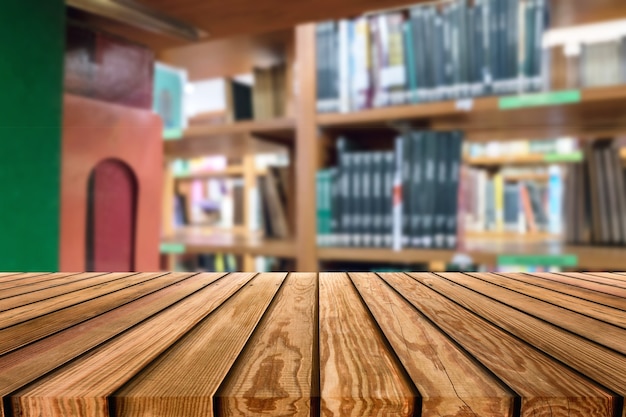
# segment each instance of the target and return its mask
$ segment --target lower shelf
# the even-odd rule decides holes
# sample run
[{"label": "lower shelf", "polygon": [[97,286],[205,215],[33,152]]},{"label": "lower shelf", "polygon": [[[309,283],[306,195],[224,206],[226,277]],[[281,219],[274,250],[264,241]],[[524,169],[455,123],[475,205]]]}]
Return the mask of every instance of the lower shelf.
[{"label": "lower shelf", "polygon": [[216,233],[208,235],[204,234],[183,233],[170,238],[163,239],[161,243],[161,253],[174,254],[178,254],[225,253],[240,255],[265,256],[281,258],[295,258],[296,254],[296,247],[293,240],[274,239],[252,238],[240,236],[230,233]]},{"label": "lower shelf", "polygon": [[557,240],[530,241],[526,240],[504,239],[468,239],[463,250],[411,249],[405,249],[398,251],[382,248],[319,247],[317,251],[318,259],[322,261],[364,262],[379,263],[399,263],[408,264],[438,262],[452,263],[455,257],[459,255],[467,255],[473,263],[491,265],[506,264],[510,265],[551,263],[551,265],[583,269],[626,270],[626,248],[620,247],[590,246],[581,246],[567,245]]}]

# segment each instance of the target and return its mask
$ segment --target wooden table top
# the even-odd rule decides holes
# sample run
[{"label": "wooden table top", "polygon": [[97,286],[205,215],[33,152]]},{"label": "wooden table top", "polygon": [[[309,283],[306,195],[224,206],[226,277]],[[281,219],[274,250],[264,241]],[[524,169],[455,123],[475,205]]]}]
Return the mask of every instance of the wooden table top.
[{"label": "wooden table top", "polygon": [[178,273],[57,273],[49,274],[0,274],[0,416],[365,416],[626,416],[626,274],[613,273],[526,274],[398,273],[264,273],[200,274]]}]

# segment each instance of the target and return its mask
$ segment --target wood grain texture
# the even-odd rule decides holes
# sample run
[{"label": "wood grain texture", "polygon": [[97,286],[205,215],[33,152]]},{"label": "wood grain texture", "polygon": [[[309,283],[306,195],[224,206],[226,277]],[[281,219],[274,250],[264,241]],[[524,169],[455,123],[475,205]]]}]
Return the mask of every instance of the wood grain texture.
[{"label": "wood grain texture", "polygon": [[[92,286],[68,293],[57,294],[56,290],[51,297],[47,298],[0,312],[0,329],[15,325],[24,321],[50,313],[97,297],[107,293],[116,291],[123,288],[128,285],[128,280],[137,280],[137,282],[142,282],[162,273],[151,273],[132,276],[127,273],[112,273],[98,277],[108,277],[102,281]],[[127,280],[119,280],[124,277],[128,277]]]},{"label": "wood grain texture", "polygon": [[0,276],[0,308],[15,307],[0,312],[0,318],[10,325],[0,328],[0,417],[73,416],[256,416],[506,416],[541,417],[582,416],[626,417],[626,356],[621,341],[625,339],[626,298],[606,292],[621,289],[626,275],[611,273],[560,274],[498,274],[424,273],[400,274],[341,273],[199,274],[178,273],[104,274],[19,274]]},{"label": "wood grain texture", "polygon": [[59,286],[79,280],[83,280],[91,276],[103,275],[105,273],[85,273],[81,274],[61,274],[59,278],[53,274],[49,274],[43,276],[39,276],[37,280],[21,283],[17,283],[14,285],[3,288],[0,287],[0,299],[4,299],[49,288]]},{"label": "wood grain texture", "polygon": [[611,295],[622,298],[626,298],[626,289],[616,287],[600,282],[590,280],[582,279],[577,275],[573,273],[569,275],[564,275],[555,273],[539,272],[533,272],[533,275],[542,278],[565,284],[571,285],[602,293]]},{"label": "wood grain texture", "polygon": [[[0,356],[0,397],[4,397],[14,391],[19,389],[95,347],[111,339],[168,307],[175,304],[219,279],[223,274],[214,273],[196,275],[125,305],[119,307],[85,322],[78,326],[74,326],[10,353]],[[1,408],[4,403],[0,403],[0,415],[4,415]]]},{"label": "wood grain texture", "polygon": [[486,282],[503,287],[534,298],[574,311],[622,328],[626,328],[626,311],[603,305],[560,292],[542,289],[533,285],[511,279],[507,277],[492,273],[470,273],[469,275],[483,280]]},{"label": "wood grain texture", "polygon": [[442,273],[438,275],[492,299],[500,301],[531,316],[538,318],[603,345],[611,348],[626,355],[626,330],[593,318],[532,297],[465,274],[453,273]]},{"label": "wood grain texture", "polygon": [[0,355],[59,331],[78,324],[132,301],[150,294],[163,288],[176,283],[190,276],[190,273],[174,273],[163,275],[146,281],[135,283],[115,292],[109,293],[93,299],[62,309],[38,317],[0,330]]},{"label": "wood grain texture", "polygon": [[433,274],[425,273],[412,273],[410,276],[477,314],[496,325],[525,341],[536,348],[557,359],[622,396],[626,393],[626,356],[604,347],[589,340],[565,331],[544,321],[528,315],[505,304],[480,295],[464,287]]},{"label": "wood grain texture", "polygon": [[[496,375],[521,397],[521,416],[567,416],[571,415],[586,416],[611,416],[613,409],[612,398],[609,394],[547,356],[485,320],[460,306],[439,293],[418,282],[409,282],[404,274],[381,274],[382,278],[405,297],[417,308]],[[426,279],[427,274],[420,274],[421,278]]]},{"label": "wood grain texture", "polygon": [[340,273],[320,273],[319,338],[321,402],[321,412],[323,416],[412,416],[415,411],[416,393],[393,356],[387,349],[383,338],[359,298],[358,294],[346,274]]},{"label": "wood grain texture", "polygon": [[205,320],[182,338],[172,347],[115,394],[114,403],[116,415],[121,417],[157,415],[213,416],[213,396],[250,336],[282,283],[286,274],[280,273],[265,273],[258,276],[233,297],[227,301]]},{"label": "wood grain texture", "polygon": [[269,309],[216,395],[216,408],[222,416],[252,416],[283,415],[309,417],[319,408],[316,400],[312,405],[312,398],[319,397],[318,387],[314,380],[318,378],[318,370],[314,360],[317,356],[317,273],[296,273],[289,276]]},{"label": "wood grain texture", "polygon": [[18,414],[26,417],[44,415],[52,417],[70,415],[103,417],[108,415],[108,397],[154,360],[250,280],[253,274],[234,274],[225,280],[220,280],[207,287],[201,289],[186,298],[184,303],[180,302],[124,332],[112,340],[20,391],[13,397],[13,408]]},{"label": "wood grain texture", "polygon": [[[38,290],[6,298],[2,302],[1,311],[5,311],[35,303],[39,303],[43,304],[50,303],[56,303],[69,297],[62,297],[58,299],[56,297],[65,296],[72,294],[69,298],[75,298],[79,301],[83,295],[89,296],[90,293],[104,284],[112,283],[126,277],[132,276],[134,274],[126,273],[116,273],[108,274],[96,273],[85,276],[81,274],[72,282],[65,283],[64,285],[54,286],[47,289]],[[137,279],[141,281],[150,279],[163,273],[142,274],[132,279]],[[120,281],[122,288],[127,285],[127,281]]]},{"label": "wood grain texture", "polygon": [[626,299],[619,297],[601,293],[592,290],[586,289],[571,285],[559,283],[546,278],[542,278],[538,276],[524,273],[507,273],[505,278],[531,284],[540,288],[543,288],[570,295],[580,299],[621,310],[626,312]]},{"label": "wood grain texture", "polygon": [[467,355],[423,316],[374,274],[362,273],[350,273],[350,278],[375,318],[396,354],[422,396],[422,415],[460,416],[512,416],[514,395],[472,358]]}]

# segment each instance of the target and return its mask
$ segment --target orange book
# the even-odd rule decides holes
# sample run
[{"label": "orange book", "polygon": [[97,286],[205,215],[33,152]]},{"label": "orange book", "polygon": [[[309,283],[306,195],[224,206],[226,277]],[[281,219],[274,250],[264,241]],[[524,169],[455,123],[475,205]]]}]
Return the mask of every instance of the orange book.
[{"label": "orange book", "polygon": [[530,232],[537,232],[537,228],[532,207],[528,190],[524,183],[520,188],[520,197],[522,204],[523,210],[526,218],[527,230]]}]

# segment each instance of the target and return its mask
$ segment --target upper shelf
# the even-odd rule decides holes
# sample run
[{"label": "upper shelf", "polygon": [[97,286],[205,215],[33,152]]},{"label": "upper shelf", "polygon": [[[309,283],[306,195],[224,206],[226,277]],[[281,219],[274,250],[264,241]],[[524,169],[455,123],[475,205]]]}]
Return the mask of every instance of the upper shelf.
[{"label": "upper shelf", "polygon": [[[162,13],[195,26],[209,34],[206,40],[210,40],[234,35],[255,34],[281,29],[290,28],[302,23],[350,17],[366,12],[415,4],[421,2],[417,0],[320,0],[314,1],[252,0],[234,1],[208,0],[140,0],[140,2]],[[551,0],[551,26],[560,27],[626,17],[626,3],[622,0]],[[189,45],[190,42],[155,34],[106,19],[88,15],[79,17],[90,24],[123,37],[149,46],[158,51],[178,46]]]},{"label": "upper shelf", "polygon": [[239,122],[221,125],[193,126],[186,129],[183,133],[183,138],[176,140],[166,140],[164,143],[166,155],[172,157],[188,157],[218,154],[222,155],[238,157],[247,152],[258,153],[277,153],[284,152],[293,142],[295,134],[295,123],[293,119],[284,118],[282,119],[264,120]]},{"label": "upper shelf", "polygon": [[598,137],[626,131],[626,85],[592,88],[563,92],[553,92],[504,97],[487,97],[370,109],[348,113],[321,114],[317,116],[318,123],[321,127],[332,130],[390,129],[393,122],[410,122],[426,128],[438,130],[464,130],[468,140],[513,139],[539,137],[551,137],[569,135]]}]

